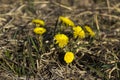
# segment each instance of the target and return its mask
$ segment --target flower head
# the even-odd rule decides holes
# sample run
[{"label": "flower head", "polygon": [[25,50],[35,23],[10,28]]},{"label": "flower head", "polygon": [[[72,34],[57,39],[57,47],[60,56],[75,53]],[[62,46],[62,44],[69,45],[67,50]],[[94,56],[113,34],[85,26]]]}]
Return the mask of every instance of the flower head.
[{"label": "flower head", "polygon": [[41,35],[46,32],[46,29],[41,27],[38,27],[34,28],[33,32],[34,30],[34,33]]},{"label": "flower head", "polygon": [[70,26],[74,27],[75,26],[74,22],[70,20],[70,19],[66,17],[60,16],[59,19],[62,23],[67,25]]},{"label": "flower head", "polygon": [[64,34],[57,34],[54,36],[54,40],[56,40],[56,45],[57,43],[60,48],[61,48],[65,47],[68,43],[69,42],[69,38]]},{"label": "flower head", "polygon": [[73,27],[73,32],[74,38],[80,37],[78,38],[84,39],[85,37],[85,33],[83,29],[79,26],[75,27]]},{"label": "flower head", "polygon": [[91,37],[94,37],[95,35],[94,31],[88,26],[85,26],[85,28],[88,33]]},{"label": "flower head", "polygon": [[64,60],[67,64],[71,63],[74,59],[74,53],[70,52],[66,52],[65,57],[64,55]]},{"label": "flower head", "polygon": [[36,24],[37,27],[42,26],[46,25],[44,24],[46,23],[42,20],[38,19],[33,19],[32,22]]}]

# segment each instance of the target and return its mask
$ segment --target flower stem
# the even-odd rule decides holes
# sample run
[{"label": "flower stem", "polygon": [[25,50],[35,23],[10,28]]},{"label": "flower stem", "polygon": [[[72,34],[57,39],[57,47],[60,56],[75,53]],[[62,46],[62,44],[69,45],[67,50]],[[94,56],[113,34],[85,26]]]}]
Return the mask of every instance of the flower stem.
[{"label": "flower stem", "polygon": [[42,53],[44,53],[45,52],[43,44],[43,36],[39,36],[40,48]]}]

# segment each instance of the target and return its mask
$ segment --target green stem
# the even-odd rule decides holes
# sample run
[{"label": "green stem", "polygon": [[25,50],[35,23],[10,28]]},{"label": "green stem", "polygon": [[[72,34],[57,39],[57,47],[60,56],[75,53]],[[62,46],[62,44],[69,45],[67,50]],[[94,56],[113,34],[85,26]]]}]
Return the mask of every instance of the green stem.
[{"label": "green stem", "polygon": [[45,51],[43,44],[43,36],[40,35],[39,37],[40,47],[42,53],[46,52]]}]

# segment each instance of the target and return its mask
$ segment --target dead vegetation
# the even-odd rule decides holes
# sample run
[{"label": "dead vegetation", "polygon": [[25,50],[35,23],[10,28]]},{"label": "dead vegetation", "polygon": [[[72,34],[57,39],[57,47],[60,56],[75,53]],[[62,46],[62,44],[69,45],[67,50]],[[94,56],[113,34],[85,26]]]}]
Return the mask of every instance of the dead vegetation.
[{"label": "dead vegetation", "polygon": [[[120,79],[120,1],[118,0],[80,0],[25,0],[27,1],[21,0],[16,1],[14,0],[1,0],[0,3],[0,79],[9,80],[19,79],[22,80],[33,80],[34,78],[37,80],[63,80],[67,78],[69,79],[67,80],[116,80]],[[75,55],[76,54],[74,62],[68,67],[68,71],[67,73],[65,72],[66,68],[66,64],[61,60],[63,56],[62,55],[60,51],[53,45],[52,44],[52,39],[55,26],[57,18],[62,15],[66,16],[73,20],[74,21],[76,25],[82,25],[80,26],[90,25],[94,30],[97,34],[96,33],[96,38],[89,45],[86,40],[84,41],[79,41],[79,44],[76,45],[80,47],[76,49]],[[36,50],[35,45],[38,49],[39,47],[38,43],[36,37],[36,36],[33,32],[34,25],[31,22],[32,19],[42,19],[44,20],[46,24],[46,28],[48,32],[44,35],[45,39],[44,38],[44,43],[46,51],[43,55],[41,52]],[[40,63],[38,66],[38,58],[40,58]]]}]

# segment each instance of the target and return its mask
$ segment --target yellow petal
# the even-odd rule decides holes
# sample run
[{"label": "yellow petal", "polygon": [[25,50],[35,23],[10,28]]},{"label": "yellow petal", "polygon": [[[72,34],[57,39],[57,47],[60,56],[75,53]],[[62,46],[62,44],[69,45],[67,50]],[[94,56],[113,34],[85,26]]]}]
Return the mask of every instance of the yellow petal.
[{"label": "yellow petal", "polygon": [[67,64],[71,63],[74,59],[74,54],[71,52],[66,52],[65,57],[64,55],[64,60]]},{"label": "yellow petal", "polygon": [[66,25],[74,27],[75,25],[73,21],[66,17],[60,16],[59,19],[62,23],[66,24]]},{"label": "yellow petal", "polygon": [[34,19],[31,21],[37,25],[37,27],[40,26],[44,26],[45,24],[46,23],[42,20],[38,19]]},{"label": "yellow petal", "polygon": [[34,33],[41,35],[46,32],[46,29],[41,27],[38,27],[34,28],[33,32],[34,30]]}]

